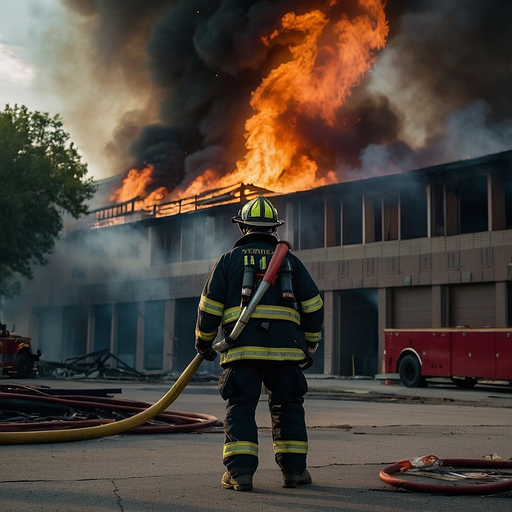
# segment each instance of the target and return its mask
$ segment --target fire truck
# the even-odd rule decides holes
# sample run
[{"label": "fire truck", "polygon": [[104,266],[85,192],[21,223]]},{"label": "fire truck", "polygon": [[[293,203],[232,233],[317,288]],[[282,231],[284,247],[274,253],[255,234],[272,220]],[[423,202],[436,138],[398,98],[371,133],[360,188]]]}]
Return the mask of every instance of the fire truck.
[{"label": "fire truck", "polygon": [[479,379],[486,380],[512,381],[512,328],[479,328],[458,327],[454,328],[402,329],[385,329],[385,373],[398,373],[401,383],[407,387],[426,387],[429,378],[438,377],[449,378],[459,388],[471,388],[476,385]]},{"label": "fire truck", "polygon": [[31,347],[31,338],[11,334],[6,328],[5,324],[0,323],[0,370],[2,374],[10,377],[27,378],[31,376],[34,366],[34,362],[39,360],[41,353],[39,350],[34,354]]}]

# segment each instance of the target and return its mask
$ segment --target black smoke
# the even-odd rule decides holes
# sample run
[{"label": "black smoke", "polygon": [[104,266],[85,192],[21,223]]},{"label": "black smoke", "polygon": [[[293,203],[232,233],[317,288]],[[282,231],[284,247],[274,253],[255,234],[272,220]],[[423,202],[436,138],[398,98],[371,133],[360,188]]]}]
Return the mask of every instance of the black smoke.
[{"label": "black smoke", "polygon": [[[334,125],[327,125],[320,119],[297,116],[297,130],[306,151],[319,165],[321,170],[335,169],[340,180],[349,176],[399,171],[508,149],[511,145],[512,92],[512,1],[499,0],[389,0],[385,8],[390,30],[386,48],[381,51],[375,65],[338,111]],[[127,143],[127,134],[133,136],[126,145],[136,167],[154,163],[158,185],[176,186],[187,176],[212,168],[223,174],[233,170],[246,151],[244,144],[245,122],[253,113],[249,103],[252,93],[272,69],[289,58],[288,43],[300,35],[291,33],[268,46],[261,40],[279,27],[282,16],[290,11],[300,14],[314,8],[322,9],[332,17],[356,16],[361,10],[358,0],[264,0],[62,0],[73,12],[95,22],[94,36],[101,67],[116,64],[127,75],[145,72],[154,88],[160,122],[149,125],[138,125],[134,120],[125,131],[121,120],[118,132]]]}]

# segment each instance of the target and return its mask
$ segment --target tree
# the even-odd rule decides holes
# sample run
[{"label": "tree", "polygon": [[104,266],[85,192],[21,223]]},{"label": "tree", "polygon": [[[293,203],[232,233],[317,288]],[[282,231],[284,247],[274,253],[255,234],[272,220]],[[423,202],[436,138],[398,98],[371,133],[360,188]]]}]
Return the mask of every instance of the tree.
[{"label": "tree", "polygon": [[89,208],[85,202],[93,196],[96,186],[91,179],[86,179],[87,165],[81,162],[81,158],[63,127],[61,116],[50,117],[47,113],[31,112],[24,106],[7,106],[0,113],[0,296],[11,297],[19,291],[18,277],[33,278],[33,265],[45,265],[45,257],[51,253],[63,226],[63,214],[67,213],[76,218],[86,214]]}]

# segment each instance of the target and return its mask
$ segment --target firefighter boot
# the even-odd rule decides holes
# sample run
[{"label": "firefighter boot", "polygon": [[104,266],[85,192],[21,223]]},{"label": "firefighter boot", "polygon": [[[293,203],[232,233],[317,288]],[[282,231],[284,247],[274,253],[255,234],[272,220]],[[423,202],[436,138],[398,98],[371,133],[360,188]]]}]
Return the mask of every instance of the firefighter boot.
[{"label": "firefighter boot", "polygon": [[304,468],[304,472],[300,475],[283,472],[283,487],[288,488],[294,488],[298,485],[306,485],[312,483],[312,479],[310,474],[308,470]]},{"label": "firefighter boot", "polygon": [[244,475],[239,475],[235,477],[231,476],[230,472],[225,472],[222,477],[221,484],[224,488],[229,489],[233,489],[236,491],[253,491],[252,479],[252,475],[248,474]]}]

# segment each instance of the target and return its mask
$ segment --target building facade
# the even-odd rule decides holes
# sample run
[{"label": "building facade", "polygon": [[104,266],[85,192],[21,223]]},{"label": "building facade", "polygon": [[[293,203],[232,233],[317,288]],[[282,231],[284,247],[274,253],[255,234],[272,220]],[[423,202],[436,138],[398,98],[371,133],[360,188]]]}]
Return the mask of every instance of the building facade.
[{"label": "building facade", "polygon": [[[323,340],[310,373],[371,376],[383,371],[384,328],[445,327],[458,325],[512,327],[512,151],[395,174],[351,181],[291,194],[269,196],[286,223],[279,231],[306,265],[322,292],[326,311]],[[200,292],[214,261],[224,251],[230,249],[240,234],[231,219],[246,200],[261,192],[254,187],[242,185],[226,193],[144,207],[135,201],[120,205],[101,205],[101,192],[94,212],[79,221],[67,221],[65,232],[47,266],[38,268],[32,281],[24,282],[22,295],[2,308],[1,318],[15,324],[19,334],[31,335],[44,360],[58,361],[106,348],[130,366],[145,372],[181,372],[194,356],[194,329]],[[218,363],[204,363],[205,370],[218,373]],[[103,189],[115,185],[108,179],[102,185]]]}]

